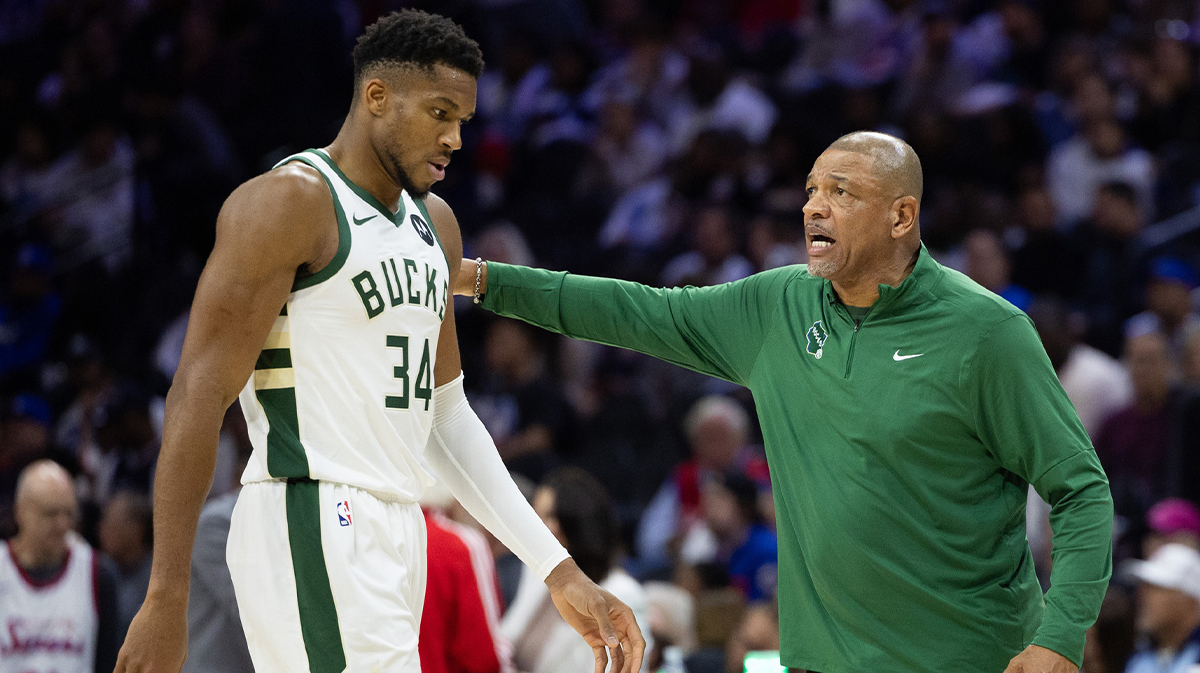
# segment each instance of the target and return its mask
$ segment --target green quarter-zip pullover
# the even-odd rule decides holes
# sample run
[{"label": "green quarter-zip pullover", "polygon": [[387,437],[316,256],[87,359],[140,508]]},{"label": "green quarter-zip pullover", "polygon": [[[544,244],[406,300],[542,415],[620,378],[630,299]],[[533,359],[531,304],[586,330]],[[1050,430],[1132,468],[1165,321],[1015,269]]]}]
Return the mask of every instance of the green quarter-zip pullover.
[{"label": "green quarter-zip pullover", "polygon": [[[1081,423],[1059,383],[1031,322],[1023,313],[959,273],[937,264],[922,246],[913,271],[898,287],[880,285],[880,297],[857,326],[827,280],[809,275],[804,265],[771,270],[734,283],[704,288],[656,289],[632,283],[489,263],[485,308],[565,335],[631,349],[749,387],[755,399],[771,473],[778,527],[781,658],[786,666],[832,673],[1001,673],[1010,659],[1032,642],[1081,662],[1086,630],[1096,619],[1111,571],[1112,503],[1107,481]],[[1050,504],[1054,541],[1052,585],[1043,601],[1025,534],[1026,485],[1031,484]]]}]

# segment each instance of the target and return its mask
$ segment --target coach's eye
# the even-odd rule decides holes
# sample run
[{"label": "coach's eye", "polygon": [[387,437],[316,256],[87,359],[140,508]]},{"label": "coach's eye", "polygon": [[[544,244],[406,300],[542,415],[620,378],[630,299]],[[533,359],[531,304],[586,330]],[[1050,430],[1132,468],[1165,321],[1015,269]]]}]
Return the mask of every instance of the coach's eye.
[{"label": "coach's eye", "polygon": [[837,191],[837,195],[840,196],[844,196],[846,193],[844,189],[838,187]]},{"label": "coach's eye", "polygon": [[808,187],[805,189],[805,193],[810,197],[815,193],[816,189],[813,187]]}]

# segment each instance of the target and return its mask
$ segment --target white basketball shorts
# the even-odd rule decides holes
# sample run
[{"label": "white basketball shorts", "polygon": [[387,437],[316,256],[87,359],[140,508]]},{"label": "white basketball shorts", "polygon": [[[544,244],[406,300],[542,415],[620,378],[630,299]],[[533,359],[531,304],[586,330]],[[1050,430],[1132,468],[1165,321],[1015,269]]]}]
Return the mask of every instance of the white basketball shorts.
[{"label": "white basketball shorts", "polygon": [[366,492],[347,485],[307,480],[253,482],[243,487],[233,513],[227,556],[241,618],[255,670],[288,673],[420,673],[418,642],[426,579],[426,531],[422,512],[417,504],[383,501]]}]

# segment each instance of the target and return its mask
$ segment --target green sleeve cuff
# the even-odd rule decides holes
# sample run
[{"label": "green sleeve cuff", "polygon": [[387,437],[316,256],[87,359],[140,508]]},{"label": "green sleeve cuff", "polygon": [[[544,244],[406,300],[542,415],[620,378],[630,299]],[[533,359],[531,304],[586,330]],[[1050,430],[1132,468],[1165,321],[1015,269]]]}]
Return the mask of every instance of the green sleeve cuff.
[{"label": "green sleeve cuff", "polygon": [[1032,644],[1051,650],[1067,658],[1077,667],[1082,666],[1085,638],[1085,633],[1046,633],[1046,629],[1044,628],[1039,631]]}]

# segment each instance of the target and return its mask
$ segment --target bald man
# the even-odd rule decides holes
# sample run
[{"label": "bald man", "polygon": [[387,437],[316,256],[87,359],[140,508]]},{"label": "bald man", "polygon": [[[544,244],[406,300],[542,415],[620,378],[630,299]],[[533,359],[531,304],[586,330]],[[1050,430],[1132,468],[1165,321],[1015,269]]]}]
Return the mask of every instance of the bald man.
[{"label": "bald man", "polygon": [[[860,131],[837,140],[818,158],[808,176],[805,221],[809,262],[714,287],[661,290],[625,282],[464,260],[455,292],[475,296],[486,308],[569,336],[625,347],[749,387],[755,397],[773,483],[778,522],[781,659],[785,666],[824,673],[1073,673],[1082,657],[1086,629],[1095,621],[1111,571],[1112,502],[1105,474],[1027,316],[964,276],[935,262],[920,241],[921,167],[913,148],[893,136]],[[1025,501],[1029,483],[1051,504],[1055,544],[1052,589],[1042,598],[1025,535]]]},{"label": "bald man", "polygon": [[18,531],[11,540],[0,544],[0,670],[27,673],[110,673],[114,668],[121,637],[116,606],[116,572],[110,560],[101,557],[72,530],[79,512],[71,477],[60,465],[45,459],[26,466],[18,478],[14,510]]}]

